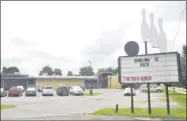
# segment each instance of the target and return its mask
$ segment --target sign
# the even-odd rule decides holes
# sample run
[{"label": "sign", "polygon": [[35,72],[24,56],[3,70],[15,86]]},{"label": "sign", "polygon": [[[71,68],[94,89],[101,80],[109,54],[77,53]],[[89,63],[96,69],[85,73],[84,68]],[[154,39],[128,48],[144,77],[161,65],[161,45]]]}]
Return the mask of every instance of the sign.
[{"label": "sign", "polygon": [[173,52],[169,53],[160,53],[154,54],[140,55],[131,57],[127,56],[121,56],[118,58],[119,74],[119,79],[120,83],[124,84],[125,83],[164,83],[179,82],[180,78],[179,79],[180,75],[179,71],[180,71],[179,65],[180,61],[179,54],[176,52]]}]

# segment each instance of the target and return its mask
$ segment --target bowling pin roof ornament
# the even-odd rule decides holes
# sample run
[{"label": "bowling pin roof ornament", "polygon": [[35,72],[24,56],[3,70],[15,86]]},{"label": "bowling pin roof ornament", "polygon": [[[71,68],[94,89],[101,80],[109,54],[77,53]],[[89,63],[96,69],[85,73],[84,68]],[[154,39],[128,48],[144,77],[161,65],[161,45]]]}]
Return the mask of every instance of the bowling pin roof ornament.
[{"label": "bowling pin roof ornament", "polygon": [[161,52],[167,52],[168,47],[167,46],[167,37],[163,29],[163,20],[164,19],[160,18],[158,20],[159,31],[158,36],[158,40],[160,51]]},{"label": "bowling pin roof ornament", "polygon": [[142,13],[142,17],[141,30],[141,34],[143,42],[148,42],[149,40],[149,29],[146,19],[146,10],[143,8],[141,12]]},{"label": "bowling pin roof ornament", "polygon": [[154,15],[152,12],[149,16],[150,22],[149,36],[149,37],[152,48],[159,48],[158,42],[158,38],[157,40],[158,36],[157,30],[154,24]]}]

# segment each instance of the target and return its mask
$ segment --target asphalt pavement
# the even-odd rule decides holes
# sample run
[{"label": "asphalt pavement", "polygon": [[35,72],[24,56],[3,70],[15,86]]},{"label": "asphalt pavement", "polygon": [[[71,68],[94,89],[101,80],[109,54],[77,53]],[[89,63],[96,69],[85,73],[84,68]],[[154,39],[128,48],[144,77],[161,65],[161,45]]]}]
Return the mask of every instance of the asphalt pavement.
[{"label": "asphalt pavement", "polygon": [[[4,120],[12,120],[10,119],[19,120],[72,120],[118,120],[125,120],[123,119],[130,120],[138,120],[142,118],[133,117],[129,117],[109,116],[97,116],[85,115],[85,113],[91,113],[102,108],[107,108],[105,107],[111,108],[109,107],[114,108],[116,104],[118,104],[120,109],[121,108],[130,108],[130,102],[131,104],[130,96],[123,96],[123,90],[117,89],[104,89],[106,90],[101,90],[102,94],[97,96],[63,96],[61,97],[56,95],[52,96],[43,96],[38,92],[36,97],[25,97],[24,93],[23,96],[19,97],[2,97],[1,100],[1,104],[11,104],[16,105],[16,108],[4,110],[1,111],[1,119]],[[138,90],[136,90],[136,96],[134,96],[134,107],[137,108],[147,108],[147,93],[142,93]],[[151,93],[151,106],[154,107],[166,107],[166,102],[163,101],[163,93]],[[170,107],[173,108],[177,108],[181,106],[171,100],[170,101]],[[144,120],[146,120],[145,117]]]}]

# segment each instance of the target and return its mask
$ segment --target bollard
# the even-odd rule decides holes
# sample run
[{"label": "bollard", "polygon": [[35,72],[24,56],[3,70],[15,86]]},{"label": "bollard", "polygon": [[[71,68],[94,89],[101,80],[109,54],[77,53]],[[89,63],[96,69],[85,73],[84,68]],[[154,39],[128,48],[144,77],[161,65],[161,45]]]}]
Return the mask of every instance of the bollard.
[{"label": "bollard", "polygon": [[116,104],[115,113],[118,113],[118,104]]}]

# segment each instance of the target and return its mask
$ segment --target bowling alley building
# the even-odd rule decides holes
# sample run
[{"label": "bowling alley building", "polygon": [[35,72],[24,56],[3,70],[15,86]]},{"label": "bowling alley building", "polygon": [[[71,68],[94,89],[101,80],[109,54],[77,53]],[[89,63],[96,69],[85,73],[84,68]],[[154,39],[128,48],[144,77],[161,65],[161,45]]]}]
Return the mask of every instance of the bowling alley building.
[{"label": "bowling alley building", "polygon": [[59,86],[59,85],[74,86],[72,85],[82,86],[86,89],[92,88],[98,89],[99,88],[112,88],[118,86],[116,87],[120,87],[120,83],[119,85],[117,78],[112,80],[113,77],[111,77],[112,73],[108,72],[104,72],[106,73],[100,73],[96,75],[92,76],[41,76],[29,77],[28,75],[14,74],[1,74],[1,87],[4,87],[6,91],[7,90],[11,88],[9,87],[21,85],[19,86],[24,86],[24,88],[27,88],[28,85],[34,85],[37,87],[44,85],[52,86],[55,88]]}]

